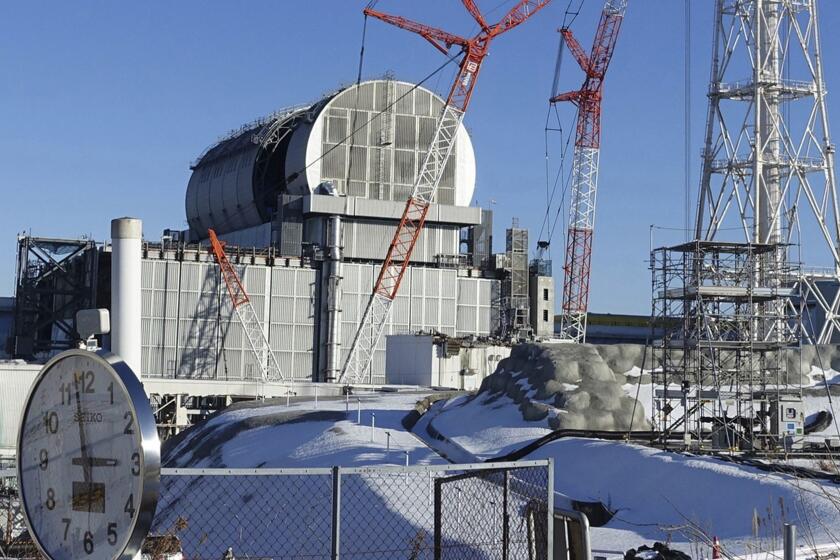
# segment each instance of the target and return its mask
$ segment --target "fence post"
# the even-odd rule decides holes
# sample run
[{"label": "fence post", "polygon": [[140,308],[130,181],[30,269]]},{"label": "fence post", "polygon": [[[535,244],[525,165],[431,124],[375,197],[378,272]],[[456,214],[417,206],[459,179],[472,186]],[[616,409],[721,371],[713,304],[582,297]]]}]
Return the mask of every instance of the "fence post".
[{"label": "fence post", "polygon": [[508,499],[510,482],[509,481],[509,469],[505,468],[503,471],[503,510],[502,545],[502,560],[508,560],[509,536],[509,521],[508,510],[509,504]]},{"label": "fence post", "polygon": [[442,557],[442,533],[441,486],[441,479],[439,478],[434,480],[434,536],[434,560],[440,560]]},{"label": "fence post", "polygon": [[546,533],[547,539],[546,547],[548,559],[554,559],[554,470],[554,463],[553,458],[548,457],[547,474],[547,529]]},{"label": "fence post", "polygon": [[332,470],[332,541],[331,556],[332,560],[337,560],[339,557],[340,544],[341,492],[341,478],[340,467],[334,466]]},{"label": "fence post", "polygon": [[784,560],[795,560],[796,556],[796,526],[792,524],[786,523],[784,526]]}]

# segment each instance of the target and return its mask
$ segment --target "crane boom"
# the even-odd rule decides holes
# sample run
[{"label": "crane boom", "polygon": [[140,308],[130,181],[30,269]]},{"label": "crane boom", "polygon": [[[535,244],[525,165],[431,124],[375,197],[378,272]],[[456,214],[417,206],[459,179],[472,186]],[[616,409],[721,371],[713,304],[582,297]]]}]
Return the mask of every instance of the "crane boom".
[{"label": "crane boom", "polygon": [[571,102],[577,106],[578,112],[573,159],[570,212],[564,270],[565,274],[562,305],[561,338],[577,342],[585,342],[590,280],[592,243],[596,202],[601,130],[601,108],[604,80],[615,46],[626,8],[626,0],[607,0],[602,11],[599,25],[589,55],[582,48],[569,28],[559,29],[563,40],[585,74],[582,88],[551,97],[550,103]]},{"label": "crane boom", "polygon": [[218,238],[214,230],[209,228],[208,232],[212,251],[218,264],[230,298],[232,306],[245,332],[249,345],[257,360],[261,369],[262,380],[266,382],[283,380],[283,375],[276,358],[270,348],[269,340],[255,311],[248,295],[236,271],[226,255],[223,244]]},{"label": "crane boom", "polygon": [[444,169],[452,151],[458,131],[473,93],[481,66],[493,38],[519,25],[548,4],[552,0],[521,0],[495,25],[489,26],[472,0],[461,0],[480,28],[478,34],[471,38],[460,37],[426,25],[366,8],[364,14],[418,34],[444,53],[454,45],[460,46],[464,53],[458,72],[438,121],[434,135],[379,274],[338,381],[354,383],[360,382],[368,370],[385,326],[417,240],[424,226],[429,207],[434,200]]}]

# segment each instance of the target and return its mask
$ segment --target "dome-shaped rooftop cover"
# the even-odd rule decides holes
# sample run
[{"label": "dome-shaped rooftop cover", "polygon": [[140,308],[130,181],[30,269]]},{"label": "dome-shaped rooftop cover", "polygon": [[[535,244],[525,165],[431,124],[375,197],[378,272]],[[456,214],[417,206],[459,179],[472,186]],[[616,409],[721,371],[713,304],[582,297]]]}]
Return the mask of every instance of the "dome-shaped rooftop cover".
[{"label": "dome-shaped rooftop cover", "polygon": [[[327,181],[335,185],[338,194],[403,202],[409,197],[419,168],[434,134],[436,123],[445,102],[430,90],[404,82],[389,80],[372,80],[340,90],[308,107],[285,110],[245,127],[208,149],[194,166],[186,193],[186,212],[191,230],[203,239],[208,228],[224,233],[270,222],[280,193],[305,194],[314,192],[320,184]],[[437,203],[467,207],[472,199],[475,185],[475,156],[469,135],[462,125],[437,193]]]}]

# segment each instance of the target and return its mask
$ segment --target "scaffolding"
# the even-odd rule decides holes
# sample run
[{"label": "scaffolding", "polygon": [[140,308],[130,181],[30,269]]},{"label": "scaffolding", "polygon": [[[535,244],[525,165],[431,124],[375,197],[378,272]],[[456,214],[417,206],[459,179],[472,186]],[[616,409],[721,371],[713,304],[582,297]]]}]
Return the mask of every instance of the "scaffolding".
[{"label": "scaffolding", "polygon": [[507,270],[502,285],[503,336],[516,340],[525,340],[532,338],[532,332],[530,324],[529,287],[528,230],[518,227],[518,220],[514,218],[512,226],[506,232],[506,252]]},{"label": "scaffolding", "polygon": [[679,245],[655,249],[651,252],[653,324],[662,334],[653,341],[653,420],[664,445],[681,438],[683,447],[701,450],[743,450],[770,451],[800,445],[804,427],[799,372],[788,375],[787,362],[799,354],[790,352],[800,344],[801,321],[798,266],[786,260],[786,246],[776,244],[738,243],[696,240]]}]

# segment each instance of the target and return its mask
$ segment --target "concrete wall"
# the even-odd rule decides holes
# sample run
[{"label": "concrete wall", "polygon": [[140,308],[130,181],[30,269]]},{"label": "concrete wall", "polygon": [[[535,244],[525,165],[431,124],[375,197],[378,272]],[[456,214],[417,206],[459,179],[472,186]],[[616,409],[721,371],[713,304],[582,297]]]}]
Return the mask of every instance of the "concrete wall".
[{"label": "concrete wall", "polygon": [[536,337],[551,337],[554,333],[554,310],[555,290],[553,277],[547,276],[532,276],[529,283],[530,317],[532,328]]}]

